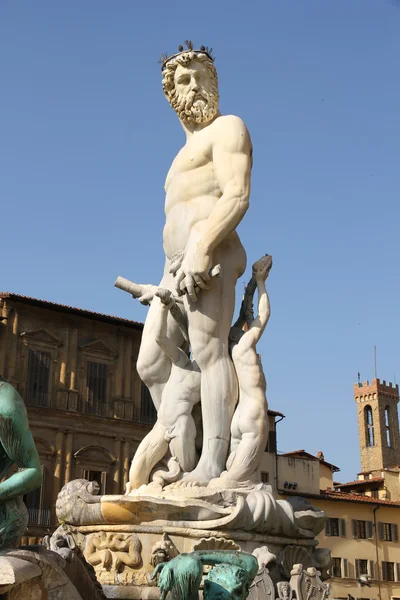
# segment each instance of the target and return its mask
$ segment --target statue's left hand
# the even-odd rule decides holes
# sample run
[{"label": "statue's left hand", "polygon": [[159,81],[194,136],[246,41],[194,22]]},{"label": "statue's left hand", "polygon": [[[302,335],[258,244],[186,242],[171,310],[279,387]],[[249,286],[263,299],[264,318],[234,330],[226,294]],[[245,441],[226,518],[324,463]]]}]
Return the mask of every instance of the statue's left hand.
[{"label": "statue's left hand", "polygon": [[212,259],[211,255],[203,251],[197,246],[194,248],[187,248],[184,258],[180,267],[177,271],[175,277],[175,284],[177,291],[180,295],[187,293],[192,301],[197,301],[196,291],[195,287],[202,289],[208,289],[207,283],[210,278],[209,272],[212,266]]}]

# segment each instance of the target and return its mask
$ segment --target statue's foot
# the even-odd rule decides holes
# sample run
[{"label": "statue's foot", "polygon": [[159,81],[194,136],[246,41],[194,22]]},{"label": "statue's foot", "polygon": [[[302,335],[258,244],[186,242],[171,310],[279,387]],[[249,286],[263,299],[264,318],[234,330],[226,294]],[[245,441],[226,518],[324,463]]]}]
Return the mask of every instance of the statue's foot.
[{"label": "statue's foot", "polygon": [[225,472],[219,477],[211,480],[208,485],[209,488],[218,489],[229,489],[233,490],[242,489],[254,488],[255,483],[250,480],[239,481],[232,478]]},{"label": "statue's foot", "polygon": [[193,471],[188,473],[184,473],[182,479],[168,486],[168,490],[175,489],[179,489],[198,486],[203,487],[207,486],[210,481],[215,478],[217,474],[211,470],[204,467],[198,465]]},{"label": "statue's foot", "polygon": [[209,488],[218,489],[216,488],[223,489],[235,489],[238,487],[237,482],[234,481],[226,477],[218,477],[211,480],[208,485]]}]

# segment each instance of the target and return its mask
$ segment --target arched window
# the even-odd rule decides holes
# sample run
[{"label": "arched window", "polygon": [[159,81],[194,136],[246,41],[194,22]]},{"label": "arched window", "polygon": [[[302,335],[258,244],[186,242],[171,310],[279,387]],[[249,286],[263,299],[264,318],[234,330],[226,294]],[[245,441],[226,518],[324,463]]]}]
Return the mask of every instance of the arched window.
[{"label": "arched window", "polygon": [[389,414],[389,408],[390,407],[386,406],[384,414],[385,420],[385,426],[386,436],[387,446],[390,447],[391,447],[392,443],[391,445],[390,425]]},{"label": "arched window", "polygon": [[366,406],[364,410],[365,427],[366,437],[366,445],[370,447],[375,445],[374,444],[374,436],[373,417],[372,410],[370,406]]}]

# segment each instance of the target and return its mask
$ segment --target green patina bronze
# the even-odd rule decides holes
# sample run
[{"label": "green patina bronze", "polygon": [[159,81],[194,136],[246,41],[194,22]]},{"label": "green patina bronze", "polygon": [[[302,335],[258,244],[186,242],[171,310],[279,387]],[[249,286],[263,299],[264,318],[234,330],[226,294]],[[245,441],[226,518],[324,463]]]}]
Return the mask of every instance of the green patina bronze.
[{"label": "green patina bronze", "polygon": [[159,574],[158,585],[160,589],[160,600],[166,600],[169,591],[171,600],[198,600],[198,595],[203,573],[203,568],[206,564],[215,567],[208,575],[204,583],[204,600],[245,600],[248,595],[249,587],[257,573],[258,565],[256,558],[252,555],[246,553],[220,550],[222,551],[200,551],[180,554],[169,562],[158,564],[152,575],[153,580]]},{"label": "green patina bronze", "polygon": [[0,549],[17,547],[27,525],[27,510],[22,499],[23,495],[40,486],[42,477],[40,460],[29,427],[25,405],[21,397],[13,386],[0,377],[0,481],[14,464],[19,470],[0,483]]}]

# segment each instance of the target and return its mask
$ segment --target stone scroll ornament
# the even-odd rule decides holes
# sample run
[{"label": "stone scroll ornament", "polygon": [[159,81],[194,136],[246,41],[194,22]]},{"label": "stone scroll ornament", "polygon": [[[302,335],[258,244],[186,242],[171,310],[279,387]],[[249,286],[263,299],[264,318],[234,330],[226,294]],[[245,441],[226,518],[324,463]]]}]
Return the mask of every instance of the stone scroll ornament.
[{"label": "stone scroll ornament", "polygon": [[7,382],[4,378],[0,377],[0,480],[7,475],[10,468],[15,464],[19,470],[0,483],[0,549],[18,547],[27,525],[28,519],[27,511],[22,496],[41,486],[42,474],[40,461],[29,426],[24,401],[14,387]]},{"label": "stone scroll ornament", "polygon": [[70,482],[64,486],[59,494],[56,506],[56,513],[60,523],[76,526],[100,524],[113,525],[123,523],[133,525],[142,525],[160,521],[165,525],[180,527],[212,530],[237,529],[293,538],[314,538],[323,529],[326,518],[325,513],[316,509],[304,499],[300,505],[295,497],[288,500],[277,500],[260,484],[257,489],[234,491],[219,489],[199,488],[199,497],[184,496],[185,490],[173,490],[169,493],[161,493],[156,496],[147,495],[99,496],[97,483],[79,479]]},{"label": "stone scroll ornament", "polygon": [[248,595],[250,585],[257,573],[258,567],[257,559],[252,555],[246,553],[219,550],[221,551],[199,551],[188,554],[184,553],[179,555],[167,563],[159,563],[153,572],[152,579],[158,578],[158,586],[160,590],[160,600],[166,600],[169,592],[171,600],[198,600],[198,594],[203,575],[204,566],[209,565],[214,567],[208,574],[204,582],[204,600],[245,600]]}]

